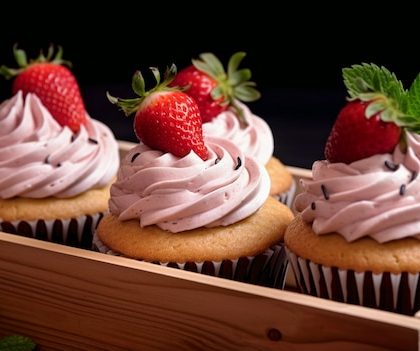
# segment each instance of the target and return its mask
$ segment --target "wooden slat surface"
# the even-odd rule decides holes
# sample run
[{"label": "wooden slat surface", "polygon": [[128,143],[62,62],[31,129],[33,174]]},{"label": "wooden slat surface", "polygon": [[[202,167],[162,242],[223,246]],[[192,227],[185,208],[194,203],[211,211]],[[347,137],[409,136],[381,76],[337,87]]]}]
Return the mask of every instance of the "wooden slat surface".
[{"label": "wooden slat surface", "polygon": [[[0,233],[0,336],[15,333],[31,336],[41,346],[41,350],[312,350],[417,350],[419,323],[417,319],[359,307],[342,304],[289,292],[263,288],[161,267],[118,257],[114,257],[6,234]],[[288,166],[296,179],[310,177],[310,171]],[[128,142],[119,142],[121,155],[135,145]]]},{"label": "wooden slat surface", "polygon": [[[41,345],[41,350],[313,350],[416,350],[420,321],[414,318],[329,301],[289,292],[249,285],[153,265],[16,236],[0,233],[0,335],[15,333],[28,335]],[[278,341],[269,340],[268,334],[276,336],[279,330],[282,336]]]}]

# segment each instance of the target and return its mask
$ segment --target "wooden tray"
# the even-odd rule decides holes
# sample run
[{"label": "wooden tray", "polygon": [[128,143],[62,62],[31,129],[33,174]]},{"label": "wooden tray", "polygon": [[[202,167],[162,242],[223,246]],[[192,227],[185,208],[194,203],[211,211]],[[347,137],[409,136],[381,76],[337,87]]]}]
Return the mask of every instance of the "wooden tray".
[{"label": "wooden tray", "polygon": [[[293,292],[266,288],[202,275],[127,259],[8,234],[0,233],[0,336],[15,334],[27,335],[34,339],[42,350],[290,350],[367,350],[419,350],[420,319],[367,308],[338,303]],[[296,178],[310,176],[310,171],[289,167]],[[120,142],[121,153],[131,147],[132,143]],[[293,278],[287,281],[293,291]]]}]

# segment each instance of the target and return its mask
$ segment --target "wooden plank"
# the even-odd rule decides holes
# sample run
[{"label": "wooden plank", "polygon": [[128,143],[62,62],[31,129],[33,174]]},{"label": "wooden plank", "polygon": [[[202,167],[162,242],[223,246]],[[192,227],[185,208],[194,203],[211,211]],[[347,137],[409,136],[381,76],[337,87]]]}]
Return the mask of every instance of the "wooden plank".
[{"label": "wooden plank", "polygon": [[[16,333],[32,336],[46,350],[127,350],[132,349],[153,350],[157,349],[204,350],[261,350],[382,350],[386,349],[417,350],[419,322],[413,318],[328,301],[293,293],[262,288],[133,261],[0,233],[0,279],[2,286],[0,293],[0,335]],[[296,179],[311,177],[311,171],[287,166]],[[121,156],[136,144],[122,141],[119,143]],[[276,331],[281,331],[281,340],[273,341],[279,335]]]},{"label": "wooden plank", "polygon": [[420,321],[414,318],[360,307],[337,303],[295,293],[254,286],[153,265],[119,257],[115,257],[12,235],[0,233],[0,335],[16,333],[30,336],[45,350],[275,350],[395,350],[417,350]]},{"label": "wooden plank", "polygon": [[286,167],[291,174],[297,179],[304,178],[308,179],[312,178],[312,171],[307,169],[304,169],[296,167],[290,166],[286,166]]},{"label": "wooden plank", "polygon": [[136,143],[127,141],[123,141],[119,140],[118,142],[118,146],[120,151],[120,154],[124,155],[127,152],[132,148],[138,144]]}]

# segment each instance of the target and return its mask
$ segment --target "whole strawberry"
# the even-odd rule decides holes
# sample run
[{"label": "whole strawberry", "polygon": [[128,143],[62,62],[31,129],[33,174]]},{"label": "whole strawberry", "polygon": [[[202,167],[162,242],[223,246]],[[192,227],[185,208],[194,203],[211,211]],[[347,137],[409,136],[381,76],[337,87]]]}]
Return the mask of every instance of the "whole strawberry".
[{"label": "whole strawberry", "polygon": [[418,111],[414,111],[418,99],[413,97],[416,89],[420,89],[420,79],[416,80],[409,92],[404,89],[402,83],[390,72],[386,68],[377,66],[373,64],[362,64],[343,69],[344,81],[350,96],[349,101],[340,112],[332,128],[325,147],[325,156],[328,161],[336,163],[338,162],[349,163],[378,154],[391,153],[399,143],[402,135],[402,129],[419,132],[420,128],[419,116]]},{"label": "whole strawberry", "polygon": [[175,88],[168,87],[168,85],[173,79],[176,73],[176,68],[173,64],[165,73],[163,83],[160,82],[160,74],[157,68],[151,68],[157,83],[155,87],[149,91],[145,91],[145,83],[141,72],[137,71],[133,76],[132,85],[134,92],[140,97],[133,99],[122,99],[113,97],[107,93],[110,102],[119,106],[128,115],[135,113],[134,126],[137,137],[145,144],[152,148],[171,153],[176,156],[181,157],[185,156],[192,150],[205,161],[209,155],[203,141],[201,116],[196,102],[188,95]]},{"label": "whole strawberry", "polygon": [[240,100],[246,102],[257,100],[261,95],[254,87],[256,83],[249,81],[252,72],[248,69],[242,69],[238,70],[239,65],[246,54],[242,52],[238,52],[233,55],[228,64],[227,73],[220,61],[213,53],[204,53],[200,55],[200,60],[192,60],[192,65],[180,71],[170,85],[175,86],[183,87],[186,93],[195,99],[199,108],[203,122],[208,122],[231,106],[236,109],[239,117],[241,118],[241,111],[235,106],[235,100]]},{"label": "whole strawberry", "polygon": [[392,122],[383,122],[380,111],[369,118],[366,117],[366,110],[369,106],[369,102],[365,102],[360,100],[349,101],[340,112],[336,120],[327,142],[325,150],[326,159],[332,162],[339,162],[350,163],[376,154],[391,153],[399,142],[402,129]]},{"label": "whole strawberry", "polygon": [[62,60],[62,50],[60,47],[53,59],[53,54],[54,50],[51,46],[46,58],[42,52],[38,58],[28,63],[26,55],[24,51],[16,48],[16,45],[14,48],[14,55],[19,67],[18,69],[10,69],[4,66],[0,67],[0,72],[4,77],[8,79],[16,77],[13,83],[12,90],[14,94],[21,90],[23,94],[32,93],[36,94],[59,124],[63,126],[67,126],[74,132],[78,132],[81,125],[88,125],[88,118],[78,84],[72,72],[61,64],[68,64],[68,62]]}]

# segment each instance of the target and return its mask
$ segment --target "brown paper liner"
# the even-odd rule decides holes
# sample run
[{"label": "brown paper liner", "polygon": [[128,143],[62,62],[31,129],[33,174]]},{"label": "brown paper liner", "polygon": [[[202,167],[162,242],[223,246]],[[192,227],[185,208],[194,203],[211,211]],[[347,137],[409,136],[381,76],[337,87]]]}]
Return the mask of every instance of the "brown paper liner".
[{"label": "brown paper liner", "polygon": [[42,219],[30,221],[21,220],[17,221],[2,221],[0,218],[0,229],[4,232],[42,240],[57,243],[64,244],[70,246],[91,249],[92,245],[93,233],[103,216],[103,213],[99,213],[92,215],[88,215],[76,218],[66,219],[44,220]]},{"label": "brown paper liner", "polygon": [[292,208],[292,206],[296,190],[296,184],[295,180],[292,180],[292,184],[288,190],[287,191],[277,195],[273,195],[273,197],[277,199],[279,201],[287,206],[287,207]]},{"label": "brown paper liner", "polygon": [[[179,263],[173,262],[162,262],[156,261],[151,263],[159,265],[203,274],[253,284],[274,288],[283,289],[288,266],[287,257],[283,243],[280,243],[255,256],[246,256],[233,260],[194,262]],[[95,233],[93,240],[93,250],[112,255],[123,256],[113,251],[100,241]]]},{"label": "brown paper liner", "polygon": [[404,272],[397,274],[386,272],[375,274],[369,271],[357,273],[351,270],[343,270],[336,267],[329,267],[317,264],[307,259],[301,258],[291,251],[286,249],[296,280],[298,286],[303,293],[336,301],[365,306],[408,315],[414,315],[420,308],[420,282],[419,278],[420,272],[415,274]]}]

